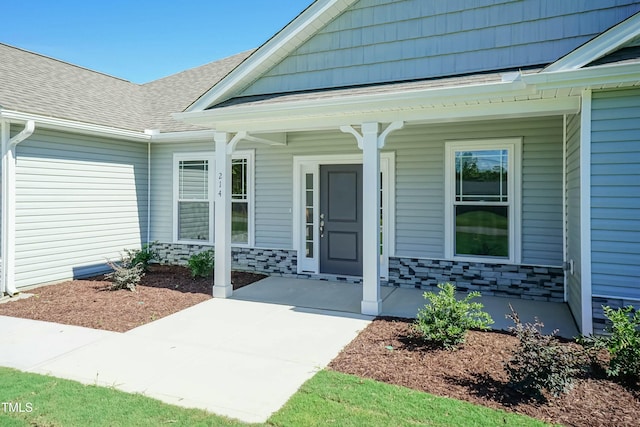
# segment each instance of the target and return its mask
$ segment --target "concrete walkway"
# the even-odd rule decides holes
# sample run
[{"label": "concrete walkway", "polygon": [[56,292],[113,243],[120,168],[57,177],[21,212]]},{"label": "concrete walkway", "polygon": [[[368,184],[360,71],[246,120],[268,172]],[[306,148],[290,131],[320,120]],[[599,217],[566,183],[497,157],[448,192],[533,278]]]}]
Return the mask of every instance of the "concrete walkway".
[{"label": "concrete walkway", "polygon": [[[370,321],[370,317],[360,315],[361,285],[311,280],[271,277],[235,291],[232,299],[213,299],[125,333],[117,333],[37,321],[0,316],[0,329],[11,332],[3,335],[0,365],[79,381],[83,383],[114,387],[124,391],[140,393],[176,405],[194,407],[249,422],[264,422],[288,400],[304,382],[329,363]],[[496,322],[493,328],[504,329],[512,325],[504,317],[510,301],[524,322],[538,316],[550,330],[558,328],[562,336],[571,337],[578,334],[567,305],[484,296],[481,300]],[[383,315],[413,317],[425,303],[420,290],[382,287]]]},{"label": "concrete walkway", "polygon": [[304,382],[329,363],[372,319],[361,315],[229,299],[213,299],[125,333],[114,333],[44,322],[0,316],[0,328],[13,333],[3,335],[0,365],[75,380],[83,383],[111,386],[124,391],[141,393],[180,406],[202,408],[214,413],[250,422],[264,422],[290,398]]}]

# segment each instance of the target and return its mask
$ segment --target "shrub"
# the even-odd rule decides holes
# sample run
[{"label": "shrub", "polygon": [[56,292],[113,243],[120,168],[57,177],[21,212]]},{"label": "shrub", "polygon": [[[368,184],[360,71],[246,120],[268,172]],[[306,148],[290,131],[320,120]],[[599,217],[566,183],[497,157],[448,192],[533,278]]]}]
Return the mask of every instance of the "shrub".
[{"label": "shrub", "polygon": [[476,302],[469,302],[473,299],[480,296],[480,292],[471,292],[462,301],[455,298],[456,290],[455,286],[448,283],[438,285],[439,293],[426,292],[422,295],[431,302],[418,311],[414,327],[421,339],[433,345],[450,349],[454,349],[465,341],[467,331],[472,328],[483,329],[489,329],[489,325],[493,324],[493,320],[489,314],[483,311],[483,304]]},{"label": "shrub", "polygon": [[140,263],[134,265],[130,265],[123,261],[119,263],[108,262],[108,264],[114,271],[105,276],[106,278],[111,280],[112,284],[110,290],[128,289],[131,291],[135,291],[137,285],[144,275],[144,270],[142,264]]},{"label": "shrub", "polygon": [[143,271],[148,271],[149,263],[154,260],[158,260],[159,256],[158,252],[152,248],[150,244],[143,244],[141,250],[135,249],[130,250],[125,248],[125,257],[123,257],[123,261],[130,267],[138,264],[142,264]]},{"label": "shrub", "polygon": [[514,320],[515,326],[510,328],[519,340],[518,346],[509,361],[504,366],[508,374],[509,384],[512,388],[528,396],[542,399],[542,390],[547,390],[554,396],[558,396],[571,388],[575,379],[585,368],[588,363],[584,352],[577,347],[561,344],[555,336],[557,330],[548,335],[543,334],[541,329],[544,325],[538,319],[532,324],[528,323],[524,325],[520,322],[518,315],[510,305],[512,314],[506,316]]},{"label": "shrub", "polygon": [[604,314],[611,322],[611,326],[604,331],[609,335],[601,337],[592,337],[587,339],[583,338],[587,345],[589,345],[597,349],[604,348],[610,353],[610,359],[606,374],[612,377],[616,377],[623,382],[631,384],[637,383],[640,379],[640,312],[635,310],[633,306],[628,306],[618,309],[613,309],[608,306],[603,306]]},{"label": "shrub", "polygon": [[212,250],[207,250],[191,256],[188,261],[188,266],[190,269],[193,277],[199,276],[202,277],[208,277],[212,274],[214,266],[214,259]]}]

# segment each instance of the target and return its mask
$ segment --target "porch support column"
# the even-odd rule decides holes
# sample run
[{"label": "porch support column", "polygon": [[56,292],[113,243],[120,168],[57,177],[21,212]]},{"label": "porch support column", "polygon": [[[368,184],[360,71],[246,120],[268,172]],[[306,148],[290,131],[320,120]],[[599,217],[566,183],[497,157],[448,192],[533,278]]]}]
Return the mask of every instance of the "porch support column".
[{"label": "porch support column", "polygon": [[380,291],[380,224],[379,217],[380,195],[380,160],[378,142],[379,125],[376,121],[362,124],[363,175],[363,299],[361,303],[361,313],[368,315],[379,315],[382,310],[382,303]]},{"label": "porch support column", "polygon": [[380,149],[384,147],[386,138],[390,132],[403,127],[403,122],[393,122],[379,135],[379,122],[369,122],[361,124],[361,135],[351,126],[342,126],[341,131],[353,134],[357,139],[359,148],[363,149],[363,299],[361,303],[361,313],[367,315],[379,315],[382,310],[382,303],[380,289]]},{"label": "porch support column", "polygon": [[214,136],[215,144],[215,175],[214,186],[215,214],[214,219],[215,229],[215,256],[213,298],[226,298],[231,296],[233,290],[231,280],[231,150],[227,149],[230,141],[230,135],[225,132],[216,132]]}]

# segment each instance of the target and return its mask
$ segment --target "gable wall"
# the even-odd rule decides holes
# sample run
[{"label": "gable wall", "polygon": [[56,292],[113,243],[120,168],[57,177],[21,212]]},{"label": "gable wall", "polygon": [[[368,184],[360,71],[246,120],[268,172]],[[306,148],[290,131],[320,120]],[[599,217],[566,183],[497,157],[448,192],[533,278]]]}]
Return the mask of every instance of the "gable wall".
[{"label": "gable wall", "polygon": [[640,10],[640,2],[632,0],[582,1],[534,0],[479,0],[472,2],[461,0],[360,0],[245,90],[241,95],[264,94],[382,82],[417,79],[521,67],[551,63],[605,30]]},{"label": "gable wall", "polygon": [[16,287],[21,287],[85,276],[104,271],[106,259],[117,260],[124,248],[139,248],[146,238],[147,206],[147,144],[129,142],[50,131],[36,130],[35,134],[17,146],[16,193]]},{"label": "gable wall", "polygon": [[640,89],[594,92],[592,104],[591,187],[592,263],[592,291],[594,295],[620,297],[640,300],[640,214],[640,129]]}]

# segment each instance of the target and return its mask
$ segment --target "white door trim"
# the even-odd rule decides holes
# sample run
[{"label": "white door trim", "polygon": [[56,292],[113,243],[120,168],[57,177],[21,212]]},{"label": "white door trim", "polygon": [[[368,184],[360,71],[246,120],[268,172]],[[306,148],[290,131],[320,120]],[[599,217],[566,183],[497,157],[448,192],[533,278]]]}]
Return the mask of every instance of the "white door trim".
[{"label": "white door trim", "polygon": [[[362,164],[362,154],[347,154],[343,155],[325,155],[293,156],[293,246],[297,253],[297,273],[319,274],[319,191],[319,171],[320,165],[335,164]],[[383,218],[382,233],[383,237],[380,274],[383,279],[388,279],[389,258],[395,254],[395,152],[380,152],[380,169],[384,182],[382,182],[382,196]],[[305,258],[305,211],[303,203],[305,199],[305,177],[305,173],[314,173],[314,258]]]}]

